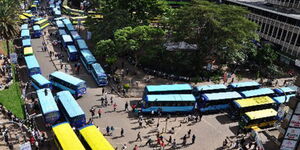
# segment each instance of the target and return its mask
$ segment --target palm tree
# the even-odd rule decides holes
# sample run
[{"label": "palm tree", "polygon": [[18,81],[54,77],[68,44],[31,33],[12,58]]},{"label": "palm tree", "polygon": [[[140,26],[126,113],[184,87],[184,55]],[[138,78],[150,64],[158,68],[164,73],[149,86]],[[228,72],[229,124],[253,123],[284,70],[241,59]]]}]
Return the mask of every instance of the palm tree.
[{"label": "palm tree", "polygon": [[17,0],[0,0],[0,38],[6,40],[7,52],[9,58],[10,51],[9,42],[9,41],[15,38],[16,38],[19,33],[19,16],[18,18],[20,8],[19,1]]}]

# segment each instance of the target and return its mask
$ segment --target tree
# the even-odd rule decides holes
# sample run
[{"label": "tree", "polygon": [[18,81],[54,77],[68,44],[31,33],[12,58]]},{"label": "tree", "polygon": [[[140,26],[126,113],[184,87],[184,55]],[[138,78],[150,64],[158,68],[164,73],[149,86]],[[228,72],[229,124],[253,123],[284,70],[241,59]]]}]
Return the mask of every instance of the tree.
[{"label": "tree", "polygon": [[19,17],[18,19],[19,10],[18,5],[19,7],[19,2],[16,0],[1,0],[0,3],[0,37],[6,40],[6,42],[8,57],[9,57],[10,52],[9,41],[15,38],[16,38],[19,33],[19,27],[18,23]]},{"label": "tree", "polygon": [[90,31],[92,31],[94,36],[93,38],[97,41],[102,40],[110,39],[113,37],[115,30],[130,26],[148,25],[151,19],[162,16],[168,9],[168,8],[165,2],[160,0],[142,0],[136,1],[129,0],[119,1],[103,0],[102,9],[104,16],[103,20],[89,18],[86,23]]},{"label": "tree", "polygon": [[183,41],[192,44],[197,44],[197,50],[191,58],[199,71],[203,65],[206,65],[206,61],[210,59],[214,59],[218,58],[219,62],[229,63],[238,63],[247,59],[247,51],[245,51],[245,45],[251,44],[251,40],[259,38],[256,33],[257,25],[246,18],[245,17],[249,12],[243,8],[236,6],[221,4],[217,4],[201,0],[196,0],[191,2],[191,5],[187,5],[174,11],[168,16],[164,22],[165,27],[170,30],[171,40],[176,42]]},{"label": "tree", "polygon": [[115,45],[114,40],[113,42],[110,38],[109,40],[102,40],[98,42],[96,46],[95,55],[98,57],[104,58],[106,62],[110,65],[114,64],[117,60],[118,54],[118,52]]},{"label": "tree", "polygon": [[158,46],[156,45],[162,46],[164,40],[163,38],[165,34],[165,33],[162,29],[154,27],[148,26],[138,26],[134,28],[130,27],[126,27],[122,29],[117,30],[114,35],[116,47],[124,52],[121,53],[124,53],[132,55],[133,55],[137,65],[139,60],[139,56],[143,55],[146,50],[155,48]]}]

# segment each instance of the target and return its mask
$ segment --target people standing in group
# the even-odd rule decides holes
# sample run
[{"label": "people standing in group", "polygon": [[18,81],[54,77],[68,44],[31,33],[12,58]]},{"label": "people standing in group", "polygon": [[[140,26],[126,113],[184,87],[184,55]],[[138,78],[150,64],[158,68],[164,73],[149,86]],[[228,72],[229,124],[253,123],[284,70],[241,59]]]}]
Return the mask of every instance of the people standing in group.
[{"label": "people standing in group", "polygon": [[110,127],[108,125],[106,128],[106,134],[109,135],[110,133]]},{"label": "people standing in group", "polygon": [[115,103],[114,102],[113,107],[114,111],[116,111],[117,104]]},{"label": "people standing in group", "polygon": [[65,66],[65,72],[68,73],[68,68],[66,63]]},{"label": "people standing in group", "polygon": [[128,102],[126,100],[125,107],[125,111],[126,111],[130,110],[128,108]]},{"label": "people standing in group", "polygon": [[110,131],[111,129],[111,137],[113,135],[114,127],[112,125]]},{"label": "people standing in group", "polygon": [[98,112],[98,116],[100,119],[102,115],[102,111],[99,107]]}]

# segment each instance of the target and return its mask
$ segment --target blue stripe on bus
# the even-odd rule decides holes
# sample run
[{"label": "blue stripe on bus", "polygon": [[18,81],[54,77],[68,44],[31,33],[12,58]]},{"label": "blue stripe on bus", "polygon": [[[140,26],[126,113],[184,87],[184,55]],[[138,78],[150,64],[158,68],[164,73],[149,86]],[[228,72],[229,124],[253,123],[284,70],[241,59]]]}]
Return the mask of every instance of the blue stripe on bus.
[{"label": "blue stripe on bus", "polygon": [[69,88],[59,83],[55,82],[53,82],[53,85],[63,90],[67,90],[71,92],[70,93],[75,95],[76,93],[76,91]]}]

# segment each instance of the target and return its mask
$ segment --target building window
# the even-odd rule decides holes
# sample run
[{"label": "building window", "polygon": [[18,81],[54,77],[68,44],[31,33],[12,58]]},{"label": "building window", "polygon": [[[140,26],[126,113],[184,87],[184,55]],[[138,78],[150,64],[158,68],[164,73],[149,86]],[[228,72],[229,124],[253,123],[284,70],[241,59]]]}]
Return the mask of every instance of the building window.
[{"label": "building window", "polygon": [[283,42],[286,36],[287,32],[286,30],[285,30],[283,30],[283,33],[281,39]]},{"label": "building window", "polygon": [[273,30],[273,26],[271,25],[270,24],[270,28],[268,32],[268,36],[271,36]]},{"label": "building window", "polygon": [[269,26],[271,25],[267,24],[266,23],[266,27],[264,31],[264,34],[267,34],[268,32]]},{"label": "building window", "polygon": [[282,29],[280,27],[276,38],[277,39],[281,40],[280,39],[282,33]]},{"label": "building window", "polygon": [[296,44],[296,46],[300,46],[300,38],[298,37]]},{"label": "building window", "polygon": [[274,29],[274,33],[273,31],[272,37],[276,38],[276,34],[278,29],[279,28],[275,26]]},{"label": "building window", "polygon": [[291,38],[292,32],[289,31],[287,35],[286,42],[288,42],[288,44]]},{"label": "building window", "polygon": [[291,44],[294,45],[296,41],[297,34],[295,33],[293,33],[292,40],[291,39]]}]

